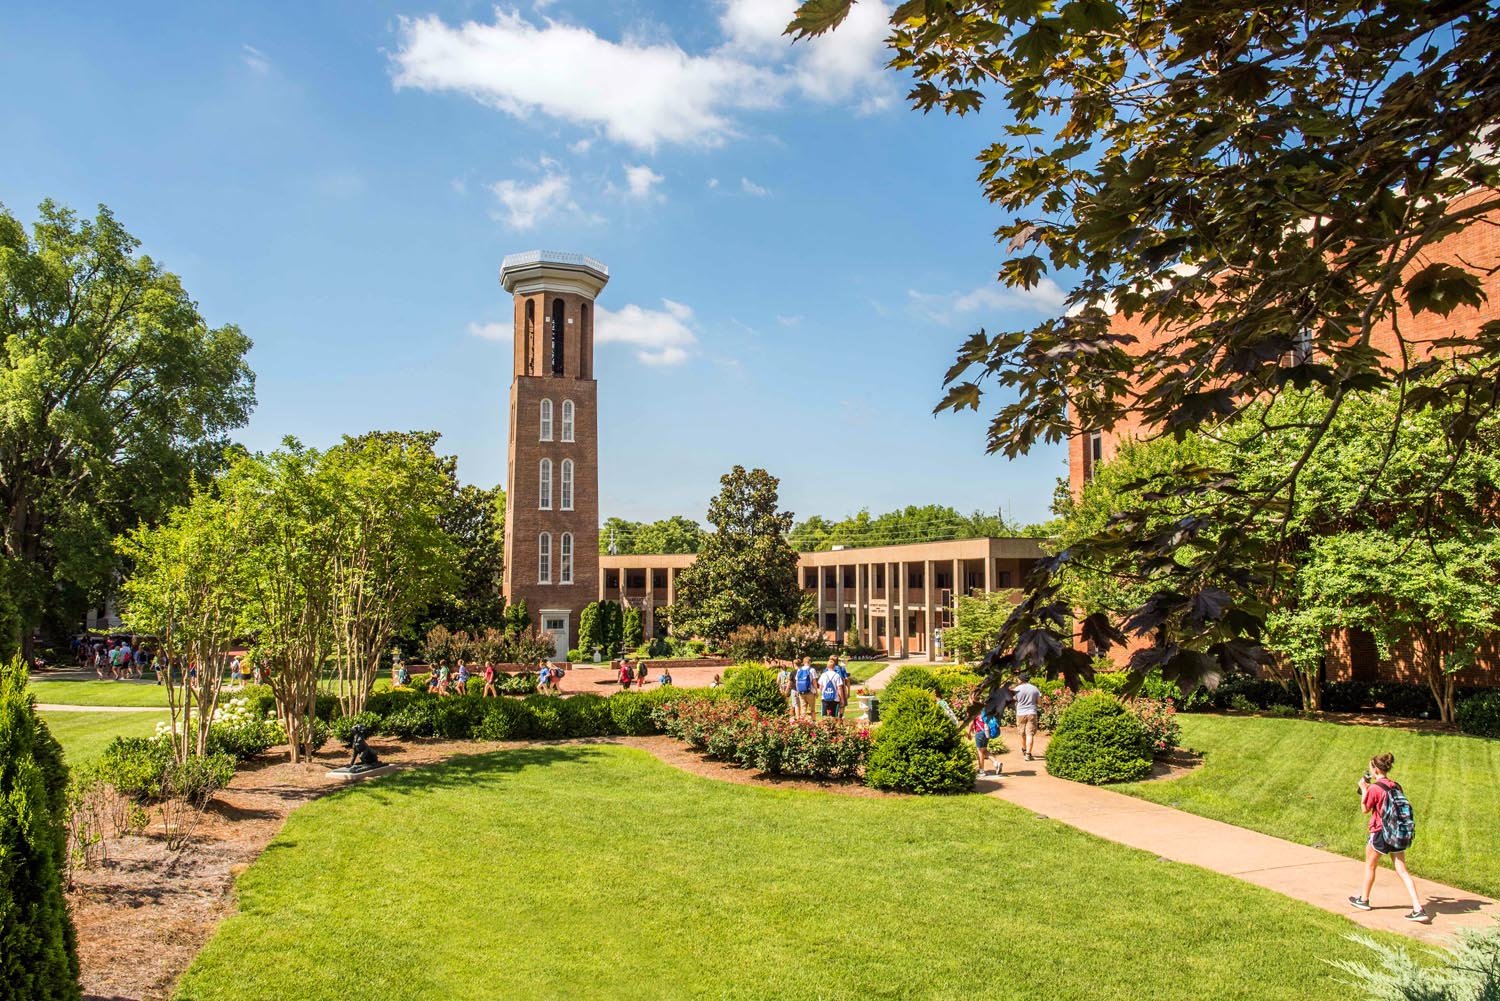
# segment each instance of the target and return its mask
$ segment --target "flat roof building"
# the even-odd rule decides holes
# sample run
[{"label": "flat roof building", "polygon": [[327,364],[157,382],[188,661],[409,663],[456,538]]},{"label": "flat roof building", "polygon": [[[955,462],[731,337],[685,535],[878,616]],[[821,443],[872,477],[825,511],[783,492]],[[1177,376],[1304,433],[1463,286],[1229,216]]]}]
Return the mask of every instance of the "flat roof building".
[{"label": "flat roof building", "polygon": [[[957,596],[1018,589],[1032,566],[1046,555],[1038,538],[972,538],[799,553],[798,574],[802,592],[814,598],[817,621],[830,641],[841,643],[847,638],[900,659],[914,655],[935,656],[934,632],[954,625]],[[677,576],[697,558],[694,554],[601,555],[598,598],[619,601],[642,611],[647,636],[655,635],[654,609],[675,603]]]}]

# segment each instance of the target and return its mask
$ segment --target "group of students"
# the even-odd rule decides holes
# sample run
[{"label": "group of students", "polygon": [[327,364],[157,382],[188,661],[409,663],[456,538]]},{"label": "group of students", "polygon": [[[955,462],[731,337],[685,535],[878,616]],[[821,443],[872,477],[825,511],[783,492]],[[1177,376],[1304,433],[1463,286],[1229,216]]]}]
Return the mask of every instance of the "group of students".
[{"label": "group of students", "polygon": [[[641,660],[632,663],[629,659],[611,660],[611,669],[615,671],[616,677],[622,691],[629,690],[633,685],[638,689],[643,689],[649,679],[649,661]],[[661,687],[669,687],[674,685],[669,666],[664,665],[661,674],[657,680]],[[717,688],[718,676],[716,675],[714,681]]]},{"label": "group of students", "polygon": [[1033,761],[1042,693],[1039,687],[1032,683],[1028,673],[1023,672],[1018,675],[1014,684],[1003,686],[970,723],[970,732],[976,749],[980,775],[990,774],[999,775],[1001,767],[989,750],[989,741],[1000,737],[1001,717],[1006,705],[1013,703],[1023,760]]},{"label": "group of students", "polygon": [[[475,676],[468,664],[460,660],[455,668],[450,668],[446,661],[440,661],[422,684],[422,690],[440,696],[467,694],[469,681]],[[561,694],[560,684],[564,669],[561,665],[544,664],[538,674],[538,692]],[[497,683],[502,672],[492,663],[486,663],[479,675],[483,680],[482,697],[499,697]],[[412,681],[411,673],[402,661],[392,663],[391,678],[394,687],[409,687]]]},{"label": "group of students", "polygon": [[98,638],[94,639],[75,639],[75,653],[81,666],[93,666],[98,679],[110,678],[114,680],[140,679],[148,667],[153,667],[160,655],[148,651],[143,643],[133,649],[129,639]]},{"label": "group of students", "polygon": [[799,718],[814,718],[820,701],[823,717],[842,717],[847,707],[850,688],[848,669],[845,660],[831,655],[821,673],[812,665],[810,657],[804,657],[799,661],[770,661],[779,667],[777,681],[779,692],[788,700],[791,716]]}]

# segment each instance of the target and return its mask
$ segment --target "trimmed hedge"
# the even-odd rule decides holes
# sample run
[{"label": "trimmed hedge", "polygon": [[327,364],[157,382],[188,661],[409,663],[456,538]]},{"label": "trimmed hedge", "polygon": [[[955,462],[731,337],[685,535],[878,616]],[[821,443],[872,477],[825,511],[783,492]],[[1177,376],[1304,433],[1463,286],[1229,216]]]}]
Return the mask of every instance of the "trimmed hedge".
[{"label": "trimmed hedge", "polygon": [[1491,690],[1459,702],[1456,708],[1458,725],[1463,732],[1483,737],[1500,738],[1500,690]]},{"label": "trimmed hedge", "polygon": [[765,714],[786,714],[788,709],[788,697],[782,694],[778,688],[776,672],[757,664],[746,664],[736,667],[724,680],[724,690],[729,697],[745,705],[753,707]]},{"label": "trimmed hedge", "polygon": [[1135,781],[1149,776],[1152,763],[1152,739],[1146,727],[1116,696],[1101,693],[1077,698],[1062,713],[1046,753],[1047,773],[1057,777],[1096,785],[1115,782]]},{"label": "trimmed hedge", "polygon": [[919,793],[956,793],[972,791],[976,776],[975,752],[958,728],[940,708],[931,692],[913,686],[882,703],[884,720],[875,733],[873,745],[865,772],[867,784],[877,788]]},{"label": "trimmed hedge", "polygon": [[941,695],[942,687],[937,677],[927,668],[914,665],[908,665],[900,668],[892,679],[886,686],[883,694],[884,698],[891,698],[900,691],[913,688],[928,692],[934,695]]}]

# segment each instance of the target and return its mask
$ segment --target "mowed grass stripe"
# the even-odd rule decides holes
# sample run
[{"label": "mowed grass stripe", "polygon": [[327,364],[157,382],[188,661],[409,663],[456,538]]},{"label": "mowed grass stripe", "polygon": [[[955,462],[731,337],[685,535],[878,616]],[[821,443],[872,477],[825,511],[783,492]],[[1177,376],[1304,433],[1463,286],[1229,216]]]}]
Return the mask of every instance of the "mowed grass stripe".
[{"label": "mowed grass stripe", "polygon": [[1356,956],[1345,920],[1251,886],[1098,840],[991,798],[874,799],[740,786],[687,775],[629,748],[593,745],[538,747],[467,758],[353,787],[300,809],[238,885],[239,914],[225,922],[181,983],[178,997],[197,1000],[270,997],[300,1001],[366,996],[417,998],[974,998],[1345,998],[1324,958]]},{"label": "mowed grass stripe", "polygon": [[1419,835],[1406,860],[1416,874],[1495,898],[1500,892],[1500,741],[1463,735],[1292,719],[1182,715],[1183,745],[1204,753],[1203,767],[1177,780],[1138,783],[1116,787],[1119,791],[1307,845],[1318,845],[1349,857],[1363,858],[1368,819],[1361,812],[1355,785],[1373,755],[1389,750],[1397,759],[1392,777],[1401,783],[1415,807]]}]

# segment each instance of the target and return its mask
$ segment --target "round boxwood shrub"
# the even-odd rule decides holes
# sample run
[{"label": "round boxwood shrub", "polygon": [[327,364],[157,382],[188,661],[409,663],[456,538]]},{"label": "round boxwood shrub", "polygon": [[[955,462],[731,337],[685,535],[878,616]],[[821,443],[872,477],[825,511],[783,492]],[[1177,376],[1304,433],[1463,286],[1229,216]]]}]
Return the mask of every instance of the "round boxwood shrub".
[{"label": "round boxwood shrub", "polygon": [[725,681],[724,690],[730,698],[747,706],[753,707],[765,714],[785,714],[788,709],[788,699],[778,689],[776,673],[761,665],[745,664],[734,670]]},{"label": "round boxwood shrub", "polygon": [[940,708],[931,692],[918,688],[909,688],[883,702],[882,714],[884,721],[876,730],[866,770],[866,783],[876,788],[919,793],[954,793],[972,791],[976,776],[976,762],[973,750],[958,728]]},{"label": "round boxwood shrub", "polygon": [[902,690],[914,688],[937,695],[941,693],[941,684],[931,671],[924,667],[909,665],[901,667],[883,691],[887,699]]},{"label": "round boxwood shrub", "polygon": [[505,698],[488,701],[484,717],[473,735],[479,740],[508,740],[523,739],[532,735],[532,715],[520,701]]},{"label": "round boxwood shrub", "polygon": [[594,737],[611,735],[616,732],[607,697],[594,694],[584,693],[560,700],[564,733],[570,737]]},{"label": "round boxwood shrub", "polygon": [[562,700],[551,696],[533,695],[523,699],[522,704],[531,717],[531,736],[543,739],[554,739],[567,736],[562,709],[558,706]]},{"label": "round boxwood shrub", "polygon": [[1151,737],[1145,726],[1115,696],[1099,693],[1078,698],[1062,713],[1046,753],[1047,772],[1057,777],[1095,785],[1140,780],[1149,774],[1152,762]]},{"label": "round boxwood shrub", "polygon": [[656,724],[653,716],[654,702],[640,692],[622,692],[608,698],[613,723],[617,732],[631,736],[641,736],[659,733],[660,729]]},{"label": "round boxwood shrub", "polygon": [[1458,722],[1461,730],[1466,733],[1493,738],[1500,738],[1500,690],[1491,690],[1459,702],[1456,708]]}]

